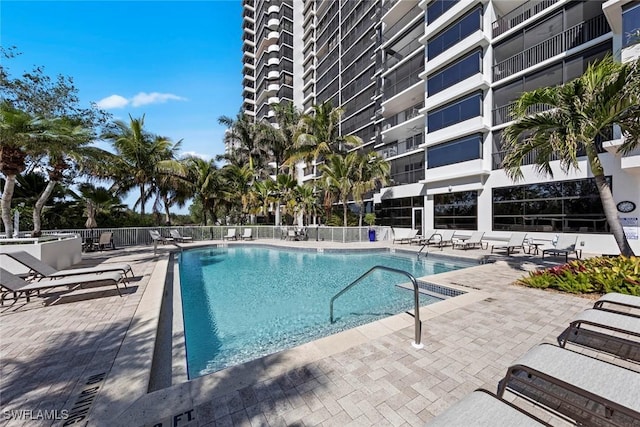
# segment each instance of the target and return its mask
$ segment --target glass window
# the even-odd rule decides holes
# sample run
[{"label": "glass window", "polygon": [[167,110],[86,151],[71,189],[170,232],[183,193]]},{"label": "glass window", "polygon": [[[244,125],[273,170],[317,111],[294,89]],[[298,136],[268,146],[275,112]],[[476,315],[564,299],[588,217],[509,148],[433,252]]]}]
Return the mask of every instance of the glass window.
[{"label": "glass window", "polygon": [[624,9],[622,14],[623,32],[622,31],[623,39],[623,48],[635,44],[640,43],[640,5],[638,2],[634,2],[632,7],[626,8]]},{"label": "glass window", "polygon": [[[493,230],[528,231],[559,232],[608,232],[608,226],[594,178],[587,179],[551,182],[499,188],[493,188]],[[610,185],[612,177],[606,177]]]},{"label": "glass window", "polygon": [[412,228],[412,209],[415,207],[424,207],[424,197],[420,196],[418,197],[413,197],[397,199],[383,200],[381,204],[377,204],[375,207],[376,219],[380,221],[380,225],[388,226]]},{"label": "glass window", "polygon": [[475,51],[470,54],[433,75],[428,78],[427,83],[428,95],[430,96],[435,94],[477,73],[482,71],[482,51]]},{"label": "glass window", "polygon": [[459,20],[427,42],[428,60],[432,59],[477,30],[481,29],[482,13],[482,8],[478,7],[470,12]]},{"label": "glass window", "polygon": [[427,148],[427,168],[433,168],[462,162],[482,158],[482,147],[483,137],[481,133],[431,147]]},{"label": "glass window", "polygon": [[440,194],[434,196],[434,226],[438,229],[454,229],[477,230],[477,191],[469,191],[467,192],[460,192]]},{"label": "glass window", "polygon": [[468,97],[454,102],[454,103],[428,113],[427,122],[428,132],[432,132],[452,125],[474,117],[480,116],[482,109],[482,94],[478,93]]},{"label": "glass window", "polygon": [[430,3],[427,7],[427,23],[430,24],[452,7],[458,2],[455,0],[437,0]]},{"label": "glass window", "polygon": [[522,33],[519,34],[505,41],[494,47],[493,54],[494,52],[494,64],[497,64],[520,53],[524,51],[524,37]]},{"label": "glass window", "polygon": [[526,30],[524,36],[524,49],[527,49],[537,45],[555,35],[562,33],[563,29],[563,13],[561,12],[556,15],[549,18],[533,27]]}]

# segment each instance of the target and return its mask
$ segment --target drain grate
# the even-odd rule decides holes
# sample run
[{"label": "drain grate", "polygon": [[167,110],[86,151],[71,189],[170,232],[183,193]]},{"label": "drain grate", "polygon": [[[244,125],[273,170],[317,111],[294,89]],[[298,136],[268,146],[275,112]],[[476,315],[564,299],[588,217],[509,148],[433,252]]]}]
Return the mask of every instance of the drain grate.
[{"label": "drain grate", "polygon": [[482,301],[488,302],[492,302],[496,301],[496,299],[491,297],[485,299]]}]

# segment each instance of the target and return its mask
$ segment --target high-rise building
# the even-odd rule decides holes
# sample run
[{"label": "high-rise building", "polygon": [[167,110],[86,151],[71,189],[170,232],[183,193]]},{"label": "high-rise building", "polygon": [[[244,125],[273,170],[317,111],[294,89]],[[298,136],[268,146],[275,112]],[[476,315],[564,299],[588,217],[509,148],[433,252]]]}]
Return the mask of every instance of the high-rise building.
[{"label": "high-rise building", "polygon": [[[506,154],[502,142],[502,132],[513,120],[514,103],[521,93],[537,88],[561,84],[581,75],[589,64],[611,52],[625,59],[638,54],[640,43],[640,2],[624,0],[594,1],[540,0],[519,1],[507,0],[457,1],[441,0],[293,0],[293,42],[302,41],[293,52],[293,95],[289,96],[306,113],[313,105],[329,100],[346,111],[340,127],[343,134],[358,134],[365,143],[363,150],[375,150],[390,162],[392,183],[372,196],[380,224],[404,227],[553,232],[608,233],[608,226],[585,155],[579,158],[580,170],[562,171],[557,161],[552,163],[554,178],[537,175],[534,157],[525,160],[523,181],[511,182],[501,166]],[[640,152],[622,156],[615,152],[621,138],[619,128],[603,138],[600,157],[611,184],[616,202],[628,201],[626,208],[640,205]],[[269,93],[257,76],[254,111],[268,111]],[[256,46],[264,45],[274,27],[256,25]],[[637,219],[640,207],[620,215]],[[256,22],[265,22],[261,14],[255,1]]]}]

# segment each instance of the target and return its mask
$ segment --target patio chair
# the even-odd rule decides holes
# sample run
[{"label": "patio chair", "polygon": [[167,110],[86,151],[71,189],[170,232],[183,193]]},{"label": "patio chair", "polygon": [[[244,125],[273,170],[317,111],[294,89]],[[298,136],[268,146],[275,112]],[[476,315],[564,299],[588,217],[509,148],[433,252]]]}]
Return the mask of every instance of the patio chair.
[{"label": "patio chair", "polygon": [[478,389],[473,392],[427,423],[431,427],[468,426],[547,426],[550,425],[546,423],[515,405],[499,398],[489,391],[482,389]]},{"label": "patio chair", "polygon": [[231,228],[227,230],[227,235],[223,236],[222,239],[225,240],[229,240],[234,239],[232,240],[237,240],[236,230],[235,228]]},{"label": "patio chair", "polygon": [[571,253],[575,253],[578,260],[581,256],[581,250],[576,250],[578,235],[567,235],[563,234],[559,236],[555,247],[542,250],[542,258],[544,259],[545,254],[560,255],[565,254],[565,262],[568,262],[568,255]]},{"label": "patio chair", "polygon": [[[577,315],[571,322],[569,326],[558,338],[558,342],[561,347],[565,347],[568,341],[574,343],[597,350],[606,352],[622,358],[640,362],[640,318],[596,309],[588,309]],[[618,335],[624,333],[624,338]]]},{"label": "patio chair", "polygon": [[98,243],[98,247],[100,251],[107,248],[107,247],[111,247],[111,249],[116,249],[115,244],[113,240],[113,233],[111,232],[104,232],[100,235]]},{"label": "patio chair", "polygon": [[392,243],[394,243],[397,241],[401,244],[406,243],[410,244],[412,240],[417,236],[418,230],[414,229],[398,228],[393,228],[394,236]]},{"label": "patio chair", "polygon": [[497,395],[502,398],[507,389],[554,410],[579,423],[590,425],[631,425],[633,421],[640,419],[640,373],[546,343],[537,346],[530,350],[510,366],[504,379],[500,382]]},{"label": "patio chair", "polygon": [[12,293],[15,301],[22,296],[29,302],[32,294],[35,293],[39,295],[41,291],[63,287],[71,288],[80,286],[84,284],[94,284],[115,285],[119,295],[122,296],[118,283],[122,283],[126,288],[126,284],[123,280],[124,276],[120,273],[115,271],[98,274],[90,274],[54,279],[46,279],[34,282],[28,282],[12,273],[0,268],[0,286],[1,290],[0,299],[0,305],[2,305],[7,295]]},{"label": "patio chair", "polygon": [[171,230],[170,231],[170,235],[175,241],[180,242],[192,242],[193,238],[190,236],[182,236],[178,230],[177,229],[173,229]]},{"label": "patio chair", "polygon": [[45,278],[59,278],[93,273],[98,274],[108,272],[121,272],[126,282],[128,279],[127,274],[134,275],[130,264],[120,263],[107,264],[94,267],[90,267],[62,270],[58,270],[25,251],[18,251],[16,252],[9,252],[0,254],[11,258],[30,269],[28,275],[39,280]]},{"label": "patio chair", "polygon": [[416,235],[415,237],[411,239],[410,243],[412,244],[414,243],[418,245],[422,245],[424,244],[436,234],[436,230],[431,229],[429,230],[425,230],[424,234],[420,235]]},{"label": "patio chair", "polygon": [[492,245],[491,253],[493,253],[495,249],[506,250],[507,256],[511,255],[515,249],[522,249],[524,252],[524,244],[526,237],[526,233],[521,233],[512,233],[508,242],[504,245]]},{"label": "patio chair", "polygon": [[149,230],[149,233],[152,239],[153,243],[161,242],[163,244],[170,242],[174,240],[172,237],[165,237],[160,234],[157,230]]},{"label": "patio chair", "polygon": [[[632,311],[635,310],[640,310],[640,297],[636,296],[617,293],[607,293],[595,302],[593,308],[598,310],[609,311],[632,316],[640,317],[640,313]],[[617,307],[624,307],[626,311],[620,311],[623,309]]]},{"label": "patio chair", "polygon": [[468,239],[458,239],[454,240],[453,245],[454,250],[457,247],[466,250],[470,248],[480,247],[482,249],[488,249],[488,242],[483,242],[483,237],[486,232],[478,231],[474,231]]},{"label": "patio chair", "polygon": [[455,234],[455,230],[445,229],[447,230],[438,230],[427,243],[430,244],[434,244],[441,248],[441,249],[449,244],[453,244],[453,239]]},{"label": "patio chair", "polygon": [[244,240],[253,240],[252,231],[252,229],[250,228],[245,228],[241,237],[243,241]]}]

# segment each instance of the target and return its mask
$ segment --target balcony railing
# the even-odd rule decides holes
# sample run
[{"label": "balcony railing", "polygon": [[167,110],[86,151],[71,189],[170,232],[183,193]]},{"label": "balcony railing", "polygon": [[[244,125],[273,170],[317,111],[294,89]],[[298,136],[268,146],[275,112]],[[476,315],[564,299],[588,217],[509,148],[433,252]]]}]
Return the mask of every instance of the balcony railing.
[{"label": "balcony railing", "polygon": [[387,12],[396,4],[401,0],[385,0],[382,6],[382,13],[383,15]]},{"label": "balcony railing", "polygon": [[606,19],[605,15],[600,15],[593,18],[568,29],[528,49],[505,60],[493,66],[493,80],[498,81],[559,54],[603,35],[609,32],[610,28]]},{"label": "balcony railing", "polygon": [[[516,103],[515,102],[499,107],[493,110],[493,122],[494,126],[506,123],[515,120],[515,116],[514,111]],[[533,114],[545,111],[552,108],[546,104],[537,104],[530,107],[527,112],[529,114]]]},{"label": "balcony railing", "polygon": [[375,151],[385,159],[406,153],[417,149],[420,144],[424,141],[424,132],[405,139],[399,140]]},{"label": "balcony railing", "polygon": [[545,0],[541,1],[537,0],[530,0],[510,11],[503,16],[494,21],[492,25],[493,33],[494,38],[500,35],[523,22],[533,16],[539,13],[558,2],[558,0]]},{"label": "balcony railing", "polygon": [[392,39],[402,29],[410,22],[420,15],[424,17],[424,13],[417,3],[413,8],[406,13],[401,19],[389,28],[384,31],[383,36],[383,41],[387,41]]},{"label": "balcony railing", "polygon": [[404,122],[412,119],[416,117],[420,114],[419,110],[424,107],[424,102],[420,102],[412,106],[405,110],[400,112],[393,116],[384,120],[382,130],[386,130],[398,125]]},{"label": "balcony railing", "polygon": [[401,173],[391,174],[391,186],[416,183],[421,180],[424,180],[425,176],[425,168],[420,168],[422,169],[418,169]]},{"label": "balcony railing", "polygon": [[417,50],[418,48],[423,47],[422,43],[417,38],[423,34],[420,34],[412,41],[409,44],[397,51],[394,51],[390,48],[386,49],[386,58],[384,71],[388,70],[392,67],[397,64],[409,55]]},{"label": "balcony railing", "polygon": [[413,71],[410,75],[398,81],[393,84],[389,84],[385,83],[384,90],[384,101],[388,100],[399,93],[422,80],[418,75],[424,71],[424,66],[417,70]]}]

